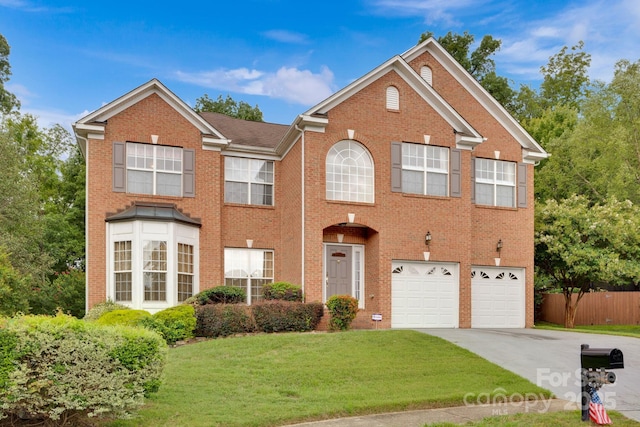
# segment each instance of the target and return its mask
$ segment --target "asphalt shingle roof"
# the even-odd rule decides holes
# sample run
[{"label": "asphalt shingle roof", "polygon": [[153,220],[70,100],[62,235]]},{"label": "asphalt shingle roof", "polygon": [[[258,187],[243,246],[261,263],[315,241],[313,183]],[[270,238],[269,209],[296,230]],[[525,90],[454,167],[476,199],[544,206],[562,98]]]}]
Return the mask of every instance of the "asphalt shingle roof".
[{"label": "asphalt shingle roof", "polygon": [[290,126],[263,122],[250,121],[234,118],[220,113],[206,112],[201,112],[200,115],[203,118],[227,138],[234,144],[267,148],[275,148],[287,131]]}]

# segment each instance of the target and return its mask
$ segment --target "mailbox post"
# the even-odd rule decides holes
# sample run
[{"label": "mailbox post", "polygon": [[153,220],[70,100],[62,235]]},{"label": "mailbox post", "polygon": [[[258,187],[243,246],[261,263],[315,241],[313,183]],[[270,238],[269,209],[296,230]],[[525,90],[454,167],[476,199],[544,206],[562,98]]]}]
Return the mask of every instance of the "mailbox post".
[{"label": "mailbox post", "polygon": [[589,404],[591,400],[591,392],[599,389],[605,384],[613,384],[616,379],[616,375],[612,372],[607,372],[607,369],[624,369],[623,354],[620,349],[612,348],[590,348],[588,344],[581,344],[581,399],[582,421],[589,421]]}]

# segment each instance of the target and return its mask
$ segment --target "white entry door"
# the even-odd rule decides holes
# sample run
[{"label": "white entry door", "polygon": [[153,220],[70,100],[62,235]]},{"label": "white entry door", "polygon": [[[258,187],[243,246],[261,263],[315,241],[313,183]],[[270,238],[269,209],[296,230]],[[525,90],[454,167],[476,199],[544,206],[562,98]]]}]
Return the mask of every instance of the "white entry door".
[{"label": "white entry door", "polygon": [[392,261],[392,305],[391,320],[393,328],[456,328],[459,324],[459,284],[458,265],[453,263],[438,263],[407,261]]}]

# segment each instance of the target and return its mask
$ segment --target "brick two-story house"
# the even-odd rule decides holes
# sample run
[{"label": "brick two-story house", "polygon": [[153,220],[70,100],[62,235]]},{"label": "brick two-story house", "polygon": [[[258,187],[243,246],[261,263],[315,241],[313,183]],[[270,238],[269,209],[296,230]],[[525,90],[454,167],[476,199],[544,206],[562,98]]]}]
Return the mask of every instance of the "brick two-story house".
[{"label": "brick two-story house", "polygon": [[197,113],[155,78],[77,121],[73,126],[87,165],[87,307],[108,299],[153,312],[177,304],[201,290],[223,284],[245,288],[249,304],[259,301],[263,284],[273,281],[287,281],[302,285],[306,301],[324,301],[333,294],[350,294],[359,300],[360,310],[355,327],[525,327],[533,324],[534,165],[548,155],[506,111],[432,38],[398,56],[394,57],[299,116],[290,126],[244,121],[213,113]]}]

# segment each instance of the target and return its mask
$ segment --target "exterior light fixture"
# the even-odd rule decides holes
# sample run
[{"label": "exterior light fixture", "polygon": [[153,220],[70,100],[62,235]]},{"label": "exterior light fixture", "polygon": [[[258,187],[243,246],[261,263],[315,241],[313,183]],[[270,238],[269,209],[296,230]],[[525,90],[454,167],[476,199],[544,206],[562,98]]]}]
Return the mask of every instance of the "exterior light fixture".
[{"label": "exterior light fixture", "polygon": [[498,253],[498,254],[500,253],[503,246],[503,243],[501,239],[499,239],[499,241],[497,243],[496,250]]},{"label": "exterior light fixture", "polygon": [[430,246],[431,241],[432,237],[430,231],[428,231],[425,236],[425,244],[428,246]]}]

